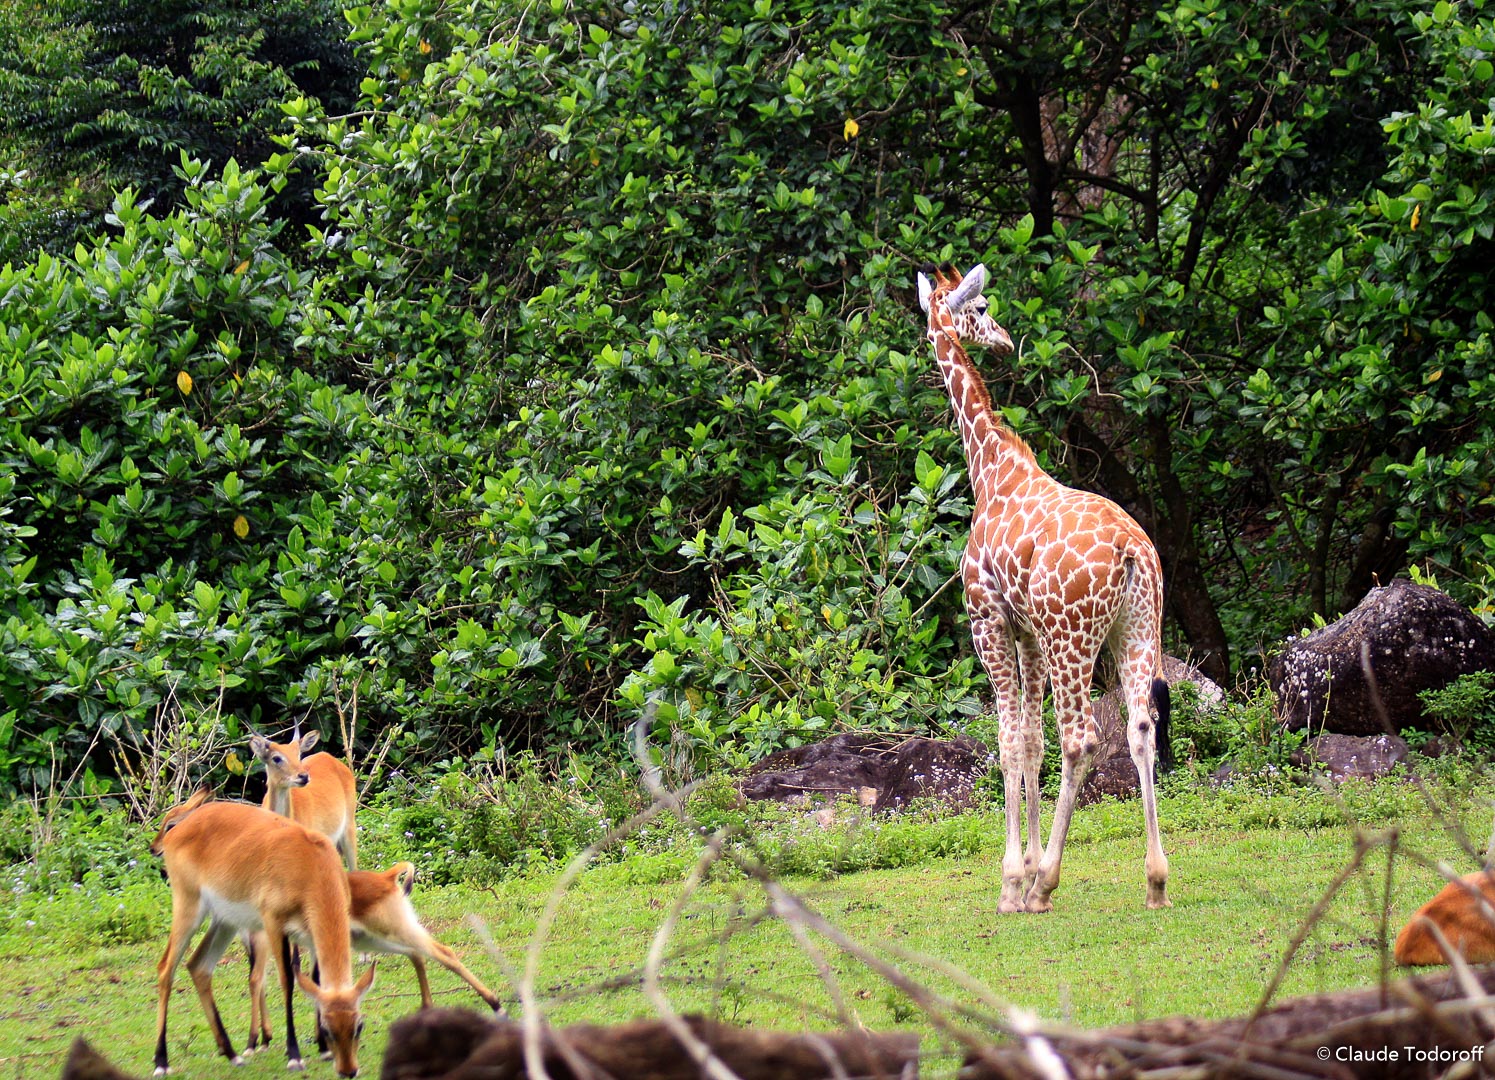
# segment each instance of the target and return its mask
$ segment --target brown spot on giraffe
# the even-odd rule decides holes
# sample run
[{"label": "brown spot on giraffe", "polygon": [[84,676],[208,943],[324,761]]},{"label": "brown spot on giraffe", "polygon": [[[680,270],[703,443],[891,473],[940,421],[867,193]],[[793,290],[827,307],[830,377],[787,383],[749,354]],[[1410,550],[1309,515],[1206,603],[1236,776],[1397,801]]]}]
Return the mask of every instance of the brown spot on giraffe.
[{"label": "brown spot on giraffe", "polygon": [[[1149,909],[1170,906],[1166,890],[1168,867],[1158,827],[1154,775],[1155,737],[1166,739],[1168,695],[1162,676],[1162,574],[1156,551],[1141,527],[1122,508],[1096,494],[1065,487],[1042,470],[1027,444],[1005,424],[962,343],[973,342],[1010,354],[1014,343],[986,310],[984,265],[964,275],[949,264],[918,275],[920,303],[928,316],[928,335],[954,409],[974,493],[973,526],[961,566],[974,646],[993,684],[999,719],[999,747],[1006,808],[1006,844],[998,911],[1047,912],[1059,882],[1062,853],[1075,803],[1100,739],[1091,713],[1090,686],[1100,649],[1110,648],[1126,699],[1129,748],[1139,774],[1146,831],[1146,902]],[[1039,769],[1043,754],[1041,707],[1046,682],[1052,691],[1063,761],[1061,784],[1047,846],[1039,849]],[[1028,845],[1024,851],[1020,810],[1026,800]],[[1149,701],[1159,709],[1155,727]]]}]

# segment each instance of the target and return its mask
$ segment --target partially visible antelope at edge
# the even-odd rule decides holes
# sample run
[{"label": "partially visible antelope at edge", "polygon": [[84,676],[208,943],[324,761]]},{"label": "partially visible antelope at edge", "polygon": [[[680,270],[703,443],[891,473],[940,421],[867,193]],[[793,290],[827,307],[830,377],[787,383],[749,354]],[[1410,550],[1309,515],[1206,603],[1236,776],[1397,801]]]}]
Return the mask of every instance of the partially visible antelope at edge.
[{"label": "partially visible antelope at edge", "polygon": [[[374,965],[354,982],[350,923],[351,892],[336,851],[327,837],[262,808],[239,802],[207,802],[208,793],[201,791],[168,812],[149,850],[163,859],[172,892],[172,923],[166,949],[158,965],[158,1036],[155,1055],[155,1076],[168,1074],[167,1017],[173,976],[192,935],[209,917],[212,923],[187,965],[220,1052],[235,1065],[242,1063],[226,1032],[212,993],[212,972],[229,943],[241,933],[260,935],[278,963],[285,1002],[287,1067],[294,1070],[305,1068],[294,1026],[292,980],[317,1004],[319,1035],[325,1035],[339,1077],[357,1076],[357,1042],[362,1030],[361,1004],[374,979]],[[314,982],[292,964],[290,935],[308,938],[319,963],[321,983]]]},{"label": "partially visible antelope at edge", "polygon": [[1469,963],[1484,963],[1495,960],[1495,866],[1449,881],[1440,892],[1418,909],[1399,933],[1393,950],[1396,963],[1407,966],[1445,965],[1451,963],[1450,951]]}]

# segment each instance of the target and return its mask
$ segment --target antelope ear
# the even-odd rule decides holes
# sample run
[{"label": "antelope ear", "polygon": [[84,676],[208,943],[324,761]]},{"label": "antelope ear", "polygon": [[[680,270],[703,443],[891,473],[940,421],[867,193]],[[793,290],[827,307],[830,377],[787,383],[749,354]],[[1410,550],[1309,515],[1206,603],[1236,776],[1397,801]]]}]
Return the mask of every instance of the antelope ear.
[{"label": "antelope ear", "polygon": [[933,285],[929,279],[923,272],[918,272],[917,277],[917,282],[919,302],[922,310],[927,313],[929,309],[929,304],[933,289]]},{"label": "antelope ear", "polygon": [[377,962],[373,962],[369,967],[364,974],[355,984],[354,990],[357,996],[360,1000],[371,988],[373,984],[377,965]]},{"label": "antelope ear", "polygon": [[250,751],[254,757],[261,759],[267,756],[270,744],[268,739],[262,735],[252,733],[249,742]]},{"label": "antelope ear", "polygon": [[947,304],[952,313],[961,310],[964,306],[983,292],[987,281],[987,271],[984,265],[977,263],[964,277],[958,286],[952,290],[947,299]]},{"label": "antelope ear", "polygon": [[314,1000],[320,1000],[321,988],[305,973],[298,968],[294,969],[296,981],[301,991]]},{"label": "antelope ear", "polygon": [[316,730],[311,730],[301,737],[300,746],[300,751],[304,753],[316,745],[319,739],[319,732]]}]

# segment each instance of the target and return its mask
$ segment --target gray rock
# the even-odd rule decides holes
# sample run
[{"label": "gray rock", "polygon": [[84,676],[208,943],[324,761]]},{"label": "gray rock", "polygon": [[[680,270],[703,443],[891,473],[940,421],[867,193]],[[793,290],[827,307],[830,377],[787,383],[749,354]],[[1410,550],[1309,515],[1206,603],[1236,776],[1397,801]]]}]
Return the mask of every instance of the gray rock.
[{"label": "gray rock", "polygon": [[[1291,639],[1267,672],[1280,719],[1288,730],[1304,729],[1350,735],[1393,734],[1401,729],[1436,730],[1417,694],[1442,687],[1461,675],[1495,668],[1495,633],[1474,615],[1437,589],[1402,580],[1371,590],[1356,608],[1339,620],[1304,637]],[[1369,661],[1380,701],[1379,709],[1362,666],[1362,651]],[[1382,720],[1382,707],[1392,730]]]},{"label": "gray rock", "polygon": [[984,744],[965,735],[949,740],[847,732],[816,743],[774,753],[754,764],[738,784],[744,798],[802,802],[816,796],[856,795],[862,803],[878,810],[898,809],[916,798],[937,798],[957,808],[969,804],[976,780],[987,773],[994,759]]},{"label": "gray rock", "polygon": [[1339,782],[1349,779],[1372,779],[1387,774],[1406,759],[1409,751],[1407,743],[1398,736],[1383,734],[1375,736],[1353,736],[1329,733],[1311,739],[1295,752],[1292,759],[1295,765],[1326,773],[1331,780]]}]

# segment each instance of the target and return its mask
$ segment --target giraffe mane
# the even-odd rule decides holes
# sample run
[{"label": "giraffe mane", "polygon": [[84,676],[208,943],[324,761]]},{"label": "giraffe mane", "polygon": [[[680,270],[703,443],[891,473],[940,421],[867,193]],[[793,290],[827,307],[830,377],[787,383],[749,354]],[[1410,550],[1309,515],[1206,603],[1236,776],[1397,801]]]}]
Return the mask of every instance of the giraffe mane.
[{"label": "giraffe mane", "polygon": [[[953,350],[952,359],[966,370],[971,380],[972,389],[990,422],[1016,445],[1026,459],[1036,461],[1036,457],[1027,442],[1007,422],[1003,413],[996,408],[986,381],[957,334],[950,332],[948,336]],[[931,306],[935,296],[944,297],[963,280],[963,276],[956,266],[948,262],[935,266],[927,264],[930,268],[926,273],[932,273],[936,282],[934,293],[931,297]]]}]

